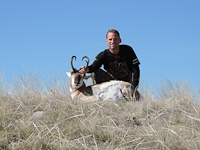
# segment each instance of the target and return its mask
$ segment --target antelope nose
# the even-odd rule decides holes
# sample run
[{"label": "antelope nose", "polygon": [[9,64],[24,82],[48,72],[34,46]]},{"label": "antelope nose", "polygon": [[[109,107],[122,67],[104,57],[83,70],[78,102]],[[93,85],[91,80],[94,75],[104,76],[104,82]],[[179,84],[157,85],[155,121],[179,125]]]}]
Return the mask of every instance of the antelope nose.
[{"label": "antelope nose", "polygon": [[74,82],[75,85],[78,85],[80,83],[78,82]]}]

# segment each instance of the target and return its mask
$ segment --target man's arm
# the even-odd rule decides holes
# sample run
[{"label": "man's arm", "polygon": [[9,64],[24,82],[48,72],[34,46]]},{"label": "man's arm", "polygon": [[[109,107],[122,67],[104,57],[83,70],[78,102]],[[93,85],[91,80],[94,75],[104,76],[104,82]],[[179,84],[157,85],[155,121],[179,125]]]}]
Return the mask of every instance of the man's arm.
[{"label": "man's arm", "polygon": [[91,73],[97,70],[102,66],[104,59],[105,51],[104,51],[100,53],[99,53],[92,64],[93,65],[91,65],[86,68],[83,66],[80,68],[79,72],[84,73]]},{"label": "man's arm", "polygon": [[140,70],[139,65],[134,65],[133,70],[133,74],[132,85],[136,88],[138,88],[139,84],[140,74]]},{"label": "man's arm", "polygon": [[139,84],[140,76],[140,67],[139,69],[140,62],[137,57],[133,49],[130,47],[130,54],[129,52],[130,57],[129,57],[131,61],[130,63],[130,67],[133,73],[132,84],[135,88],[138,88]]}]

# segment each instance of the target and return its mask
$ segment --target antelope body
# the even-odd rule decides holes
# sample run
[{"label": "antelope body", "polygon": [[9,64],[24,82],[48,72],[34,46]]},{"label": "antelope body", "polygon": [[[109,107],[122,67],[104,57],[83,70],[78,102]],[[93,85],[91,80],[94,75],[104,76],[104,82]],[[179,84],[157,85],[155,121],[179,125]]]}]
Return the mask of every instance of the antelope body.
[{"label": "antelope body", "polygon": [[[135,94],[136,90],[135,89],[130,83],[122,81],[114,80],[113,80],[99,84],[88,86],[86,87],[85,83],[84,83],[83,79],[87,79],[92,76],[88,76],[85,74],[80,73],[77,69],[74,68],[72,62],[74,57],[76,60],[76,58],[74,55],[71,59],[71,63],[72,71],[70,72],[66,72],[66,73],[70,78],[71,76],[70,84],[70,88],[71,98],[74,100],[88,102],[93,101],[97,101],[104,100],[113,101],[117,102],[121,100],[126,100],[131,101],[138,100],[135,98]],[[89,62],[89,58],[85,56],[84,56],[82,60],[85,58],[87,58],[87,64],[85,67],[87,68]]]}]

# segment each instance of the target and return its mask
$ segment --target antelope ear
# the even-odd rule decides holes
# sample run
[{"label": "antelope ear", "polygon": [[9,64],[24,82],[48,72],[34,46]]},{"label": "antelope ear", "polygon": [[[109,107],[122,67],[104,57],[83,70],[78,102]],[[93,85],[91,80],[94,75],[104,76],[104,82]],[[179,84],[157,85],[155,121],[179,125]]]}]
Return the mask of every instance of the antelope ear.
[{"label": "antelope ear", "polygon": [[91,75],[86,75],[85,74],[84,79],[87,79],[91,77]]},{"label": "antelope ear", "polygon": [[70,72],[66,72],[66,74],[69,76],[67,77],[71,77],[71,73]]}]

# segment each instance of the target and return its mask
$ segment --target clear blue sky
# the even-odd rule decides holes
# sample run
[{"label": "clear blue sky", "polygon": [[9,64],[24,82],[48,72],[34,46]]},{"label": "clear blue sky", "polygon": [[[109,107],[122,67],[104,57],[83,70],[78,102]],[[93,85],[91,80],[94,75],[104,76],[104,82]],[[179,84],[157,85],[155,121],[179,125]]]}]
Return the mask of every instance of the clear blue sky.
[{"label": "clear blue sky", "polygon": [[9,80],[13,78],[17,78],[24,73],[31,74],[37,73],[40,78],[47,77],[49,72],[54,73],[59,72],[65,76],[65,72],[71,70],[70,63],[71,56],[76,55],[78,60],[74,65],[77,68],[86,64],[80,60],[84,55],[88,56],[91,64],[97,54],[107,48],[105,41],[106,32],[110,29],[116,29],[121,33],[122,43],[132,46],[141,63],[140,67],[141,71],[141,82],[150,86],[157,86],[161,82],[165,82],[166,79],[175,82],[185,80],[199,87],[200,83],[200,58],[200,0],[108,0],[103,0],[99,1],[91,0],[79,0],[75,1],[69,0],[36,0],[32,1],[22,0],[0,0],[0,76],[4,76]]}]

